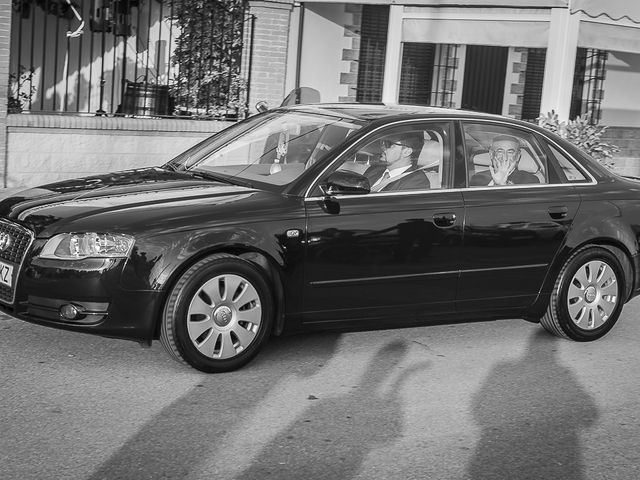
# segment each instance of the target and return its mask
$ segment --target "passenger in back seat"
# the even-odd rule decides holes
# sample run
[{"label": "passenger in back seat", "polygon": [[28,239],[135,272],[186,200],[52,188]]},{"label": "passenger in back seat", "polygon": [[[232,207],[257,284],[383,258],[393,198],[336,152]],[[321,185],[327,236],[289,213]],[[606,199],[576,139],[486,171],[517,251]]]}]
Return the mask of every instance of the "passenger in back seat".
[{"label": "passenger in back seat", "polygon": [[491,163],[488,170],[479,172],[473,175],[470,180],[470,186],[482,186],[524,184],[529,184],[540,183],[539,178],[534,174],[518,169],[518,164],[521,157],[521,146],[520,142],[517,138],[507,135],[499,135],[493,139],[489,154]]}]

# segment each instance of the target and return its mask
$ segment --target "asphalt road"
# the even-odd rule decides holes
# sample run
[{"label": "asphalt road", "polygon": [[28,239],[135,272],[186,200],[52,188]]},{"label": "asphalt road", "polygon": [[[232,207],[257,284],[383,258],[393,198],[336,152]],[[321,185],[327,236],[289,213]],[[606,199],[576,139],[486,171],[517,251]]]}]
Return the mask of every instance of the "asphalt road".
[{"label": "asphalt road", "polygon": [[517,320],[359,333],[306,335],[273,340],[255,362],[235,373],[207,376],[172,361],[157,342],[148,350],[128,342],[58,331],[2,317],[0,321],[0,479],[285,479],[635,479],[640,478],[640,348],[639,298],[627,305],[617,326],[604,339],[586,345],[557,339],[544,333],[541,327]]}]

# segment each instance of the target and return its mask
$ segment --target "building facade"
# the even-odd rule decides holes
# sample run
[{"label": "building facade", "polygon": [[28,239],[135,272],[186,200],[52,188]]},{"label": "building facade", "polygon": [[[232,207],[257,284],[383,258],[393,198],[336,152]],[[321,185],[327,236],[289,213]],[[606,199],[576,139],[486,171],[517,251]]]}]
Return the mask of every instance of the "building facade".
[{"label": "building facade", "polygon": [[[612,9],[603,2],[556,0],[536,1],[496,1],[491,8],[481,1],[454,2],[421,0],[407,5],[381,1],[368,4],[308,1],[295,8],[293,14],[303,33],[292,47],[298,49],[297,86],[313,87],[319,91],[322,101],[374,101],[408,103],[463,108],[507,115],[533,121],[542,112],[556,111],[563,119],[586,113],[596,122],[613,126],[640,127],[640,91],[627,88],[640,83],[640,2],[609,2],[620,6]],[[331,40],[317,42],[322,31]]]},{"label": "building facade", "polygon": [[[178,0],[97,0],[74,2],[72,11],[60,0],[0,0],[0,61],[0,70],[7,80],[0,102],[0,154],[5,186],[26,186],[87,174],[162,163],[181,150],[225,126],[231,108],[231,115],[251,114],[258,100],[277,107],[282,101],[375,102],[432,105],[496,113],[531,121],[552,109],[562,120],[585,114],[591,122],[610,126],[611,141],[622,148],[619,161],[639,163],[640,107],[640,33],[640,3],[635,0],[598,1],[594,0],[466,0],[413,0],[404,4],[392,0],[348,1],[239,0],[226,3],[211,2],[211,10],[180,15]],[[289,95],[292,91],[313,93],[302,98]],[[210,38],[199,34],[210,30]]]}]

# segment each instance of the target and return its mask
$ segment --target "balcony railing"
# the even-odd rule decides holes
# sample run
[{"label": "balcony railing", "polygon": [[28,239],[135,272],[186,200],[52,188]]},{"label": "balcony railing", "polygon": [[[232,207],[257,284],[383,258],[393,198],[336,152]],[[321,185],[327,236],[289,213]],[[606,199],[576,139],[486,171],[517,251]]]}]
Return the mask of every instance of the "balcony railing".
[{"label": "balcony railing", "polygon": [[11,86],[9,96],[9,109],[13,112],[27,112],[141,116],[184,116],[200,118],[241,118],[246,115],[251,66],[252,36],[254,21],[244,0],[90,0],[14,0],[11,54]]}]

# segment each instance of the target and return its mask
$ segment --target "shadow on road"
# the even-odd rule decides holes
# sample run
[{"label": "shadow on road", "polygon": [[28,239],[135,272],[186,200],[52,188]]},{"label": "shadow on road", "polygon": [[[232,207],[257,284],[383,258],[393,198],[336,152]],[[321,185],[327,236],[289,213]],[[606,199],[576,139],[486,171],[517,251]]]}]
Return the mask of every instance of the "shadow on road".
[{"label": "shadow on road", "polygon": [[[322,369],[337,351],[339,334],[316,334],[273,340],[254,362],[240,371],[222,375],[204,375],[200,384],[156,415],[134,436],[130,438],[90,476],[90,480],[209,478],[241,479],[245,480],[271,478],[280,480],[322,478],[349,479],[357,474],[368,454],[374,449],[394,442],[402,434],[404,421],[400,393],[403,383],[428,366],[427,361],[404,369],[398,365],[407,357],[409,346],[405,341],[391,341],[379,349],[368,364],[353,366],[362,375],[337,377],[334,363],[328,371]],[[322,384],[332,384],[324,390]]]},{"label": "shadow on road", "polygon": [[474,397],[472,406],[474,419],[481,428],[481,437],[468,468],[469,477],[474,480],[489,479],[550,479],[579,480],[585,478],[580,437],[580,431],[594,424],[598,416],[598,410],[593,399],[578,382],[571,371],[559,363],[557,356],[558,340],[543,331],[532,336],[524,356],[516,361],[503,362],[494,367]]},{"label": "shadow on road", "polygon": [[[150,420],[135,436],[130,438],[105,462],[91,475],[90,480],[143,479],[177,479],[186,477],[204,461],[208,461],[222,438],[240,420],[250,413],[263,400],[285,375],[292,375],[301,379],[315,374],[335,353],[340,334],[316,334],[281,338],[272,338],[260,355],[248,366],[238,371],[219,375],[203,375],[199,384]],[[285,361],[288,368],[282,367]]]},{"label": "shadow on road", "polygon": [[394,370],[407,354],[408,345],[401,341],[393,341],[382,347],[367,366],[358,384],[349,393],[332,398],[318,399],[284,431],[265,447],[249,468],[235,478],[245,480],[254,480],[269,478],[281,480],[294,480],[323,478],[344,480],[354,477],[359,471],[369,452],[379,447],[391,444],[399,438],[403,431],[403,412],[399,394],[403,384],[414,374],[427,368],[427,363],[418,364],[404,370],[384,392],[380,392],[381,386],[390,380]]}]

